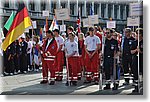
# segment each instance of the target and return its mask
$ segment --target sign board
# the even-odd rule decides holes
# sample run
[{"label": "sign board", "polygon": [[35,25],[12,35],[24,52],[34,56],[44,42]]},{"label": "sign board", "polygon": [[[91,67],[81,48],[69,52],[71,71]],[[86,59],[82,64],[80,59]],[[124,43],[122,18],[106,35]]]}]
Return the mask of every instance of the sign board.
[{"label": "sign board", "polygon": [[88,18],[84,18],[86,19],[83,19],[83,27],[88,27],[89,26],[89,22]]},{"label": "sign board", "polygon": [[92,16],[88,16],[89,24],[90,25],[98,24],[98,15],[90,15]]},{"label": "sign board", "polygon": [[42,14],[44,17],[48,17],[49,15],[49,11],[43,11]]},{"label": "sign board", "polygon": [[60,31],[66,31],[66,25],[60,25]]},{"label": "sign board", "polygon": [[130,9],[129,7],[130,12],[130,16],[141,16],[143,13],[143,4],[141,3],[130,3],[130,7],[129,5]]},{"label": "sign board", "polygon": [[127,26],[139,26],[140,24],[140,18],[138,17],[133,18],[129,17],[127,19]]},{"label": "sign board", "polygon": [[32,21],[33,28],[36,29],[37,27],[36,21]]},{"label": "sign board", "polygon": [[116,28],[116,21],[107,21],[107,28]]},{"label": "sign board", "polygon": [[69,20],[70,18],[69,13],[69,9],[63,8],[65,9],[55,9],[55,13],[57,21],[58,20]]}]

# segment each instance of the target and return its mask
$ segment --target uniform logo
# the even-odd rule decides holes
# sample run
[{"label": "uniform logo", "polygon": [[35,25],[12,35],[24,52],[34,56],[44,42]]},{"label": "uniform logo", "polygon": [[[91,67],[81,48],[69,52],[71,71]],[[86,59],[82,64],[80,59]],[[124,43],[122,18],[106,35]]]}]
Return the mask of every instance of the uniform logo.
[{"label": "uniform logo", "polygon": [[111,49],[114,50],[114,45],[111,44]]},{"label": "uniform logo", "polygon": [[143,48],[143,44],[142,43],[140,47]]},{"label": "uniform logo", "polygon": [[129,45],[133,44],[132,43],[131,39],[129,42]]},{"label": "uniform logo", "polygon": [[93,42],[95,42],[95,39],[93,39]]},{"label": "uniform logo", "polygon": [[59,42],[59,40],[56,41]]},{"label": "uniform logo", "polygon": [[73,45],[72,43],[71,47],[75,46]]}]

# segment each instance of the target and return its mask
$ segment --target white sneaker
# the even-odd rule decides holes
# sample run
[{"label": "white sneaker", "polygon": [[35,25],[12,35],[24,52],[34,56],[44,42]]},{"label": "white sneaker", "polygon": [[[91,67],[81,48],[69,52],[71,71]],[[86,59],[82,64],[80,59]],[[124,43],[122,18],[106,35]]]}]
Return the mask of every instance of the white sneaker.
[{"label": "white sneaker", "polygon": [[14,75],[17,75],[19,73],[15,72],[14,71]]},{"label": "white sneaker", "polygon": [[39,69],[36,69],[36,72],[39,72]]},{"label": "white sneaker", "polygon": [[4,71],[4,75],[9,75],[9,73],[5,72]]},{"label": "white sneaker", "polygon": [[13,76],[13,73],[10,73],[11,76]]}]

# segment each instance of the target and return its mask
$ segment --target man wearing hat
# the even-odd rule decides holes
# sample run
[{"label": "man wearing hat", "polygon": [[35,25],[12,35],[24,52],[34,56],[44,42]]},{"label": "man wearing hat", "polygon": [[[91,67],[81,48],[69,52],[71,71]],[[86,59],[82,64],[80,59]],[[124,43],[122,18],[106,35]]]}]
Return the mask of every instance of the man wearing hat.
[{"label": "man wearing hat", "polygon": [[85,83],[90,83],[92,80],[92,75],[96,85],[97,83],[98,85],[99,78],[98,78],[99,76],[99,72],[98,65],[99,61],[98,63],[98,56],[99,58],[98,53],[99,48],[100,50],[100,45],[101,43],[99,38],[95,35],[94,34],[94,28],[92,27],[90,27],[89,30],[90,35],[86,37],[85,42],[84,41],[86,56],[85,54],[86,58],[86,79]]},{"label": "man wearing hat", "polygon": [[43,80],[39,83],[44,84],[48,83],[48,70],[50,70],[50,78],[49,85],[54,85],[55,83],[55,71],[54,67],[55,59],[57,53],[56,51],[58,50],[57,43],[53,35],[53,32],[49,30],[49,31],[46,32],[46,39],[43,44],[42,47],[41,53],[42,57],[42,70]]},{"label": "man wearing hat", "polygon": [[58,50],[55,52],[57,52],[56,59],[55,67],[56,69],[55,73],[56,77],[56,81],[62,81],[63,76],[63,72],[64,58],[63,49],[62,48],[64,44],[64,40],[62,36],[59,35],[59,29],[55,29],[53,30],[55,38],[55,39],[57,43],[58,47]]}]

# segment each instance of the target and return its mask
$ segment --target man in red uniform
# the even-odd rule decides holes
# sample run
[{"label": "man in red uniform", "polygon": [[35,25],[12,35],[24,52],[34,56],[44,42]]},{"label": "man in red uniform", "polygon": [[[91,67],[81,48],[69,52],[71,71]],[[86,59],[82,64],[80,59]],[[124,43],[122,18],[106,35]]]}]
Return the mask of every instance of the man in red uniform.
[{"label": "man in red uniform", "polygon": [[39,83],[44,84],[48,83],[48,69],[50,72],[50,78],[49,85],[54,85],[55,83],[55,70],[53,65],[55,61],[56,52],[58,47],[57,48],[57,43],[54,37],[53,36],[53,32],[49,30],[49,31],[46,32],[46,39],[43,44],[41,53],[42,55],[42,70],[43,80]]},{"label": "man in red uniform", "polygon": [[85,44],[85,48],[86,56],[85,54],[86,58],[86,83],[90,83],[92,80],[92,73],[93,75],[94,78],[93,78],[95,82],[95,84],[98,84],[99,79],[98,77],[99,75],[98,62],[99,64],[98,60],[99,54],[98,56],[98,51],[100,48],[101,40],[100,42],[99,36],[98,38],[95,34],[94,36],[94,28],[92,27],[90,27],[89,30],[90,35],[86,37],[84,44]]},{"label": "man in red uniform", "polygon": [[56,81],[62,81],[63,75],[63,70],[64,60],[64,56],[63,49],[62,48],[64,44],[64,40],[62,36],[59,35],[59,29],[54,29],[56,30],[53,30],[55,37],[56,43],[57,41],[58,48],[56,58],[55,69],[56,67],[55,77],[56,75]]},{"label": "man in red uniform", "polygon": [[74,33],[73,34],[72,32],[68,34],[69,41],[65,43],[65,48],[66,56],[68,60],[68,66],[67,70],[69,71],[68,78],[69,76],[69,80],[71,80],[71,85],[72,83],[75,87],[77,84],[77,71],[78,67],[77,69],[78,65],[77,67],[78,61],[77,63],[79,54],[78,51],[78,45],[76,41],[74,39],[75,36]]}]

